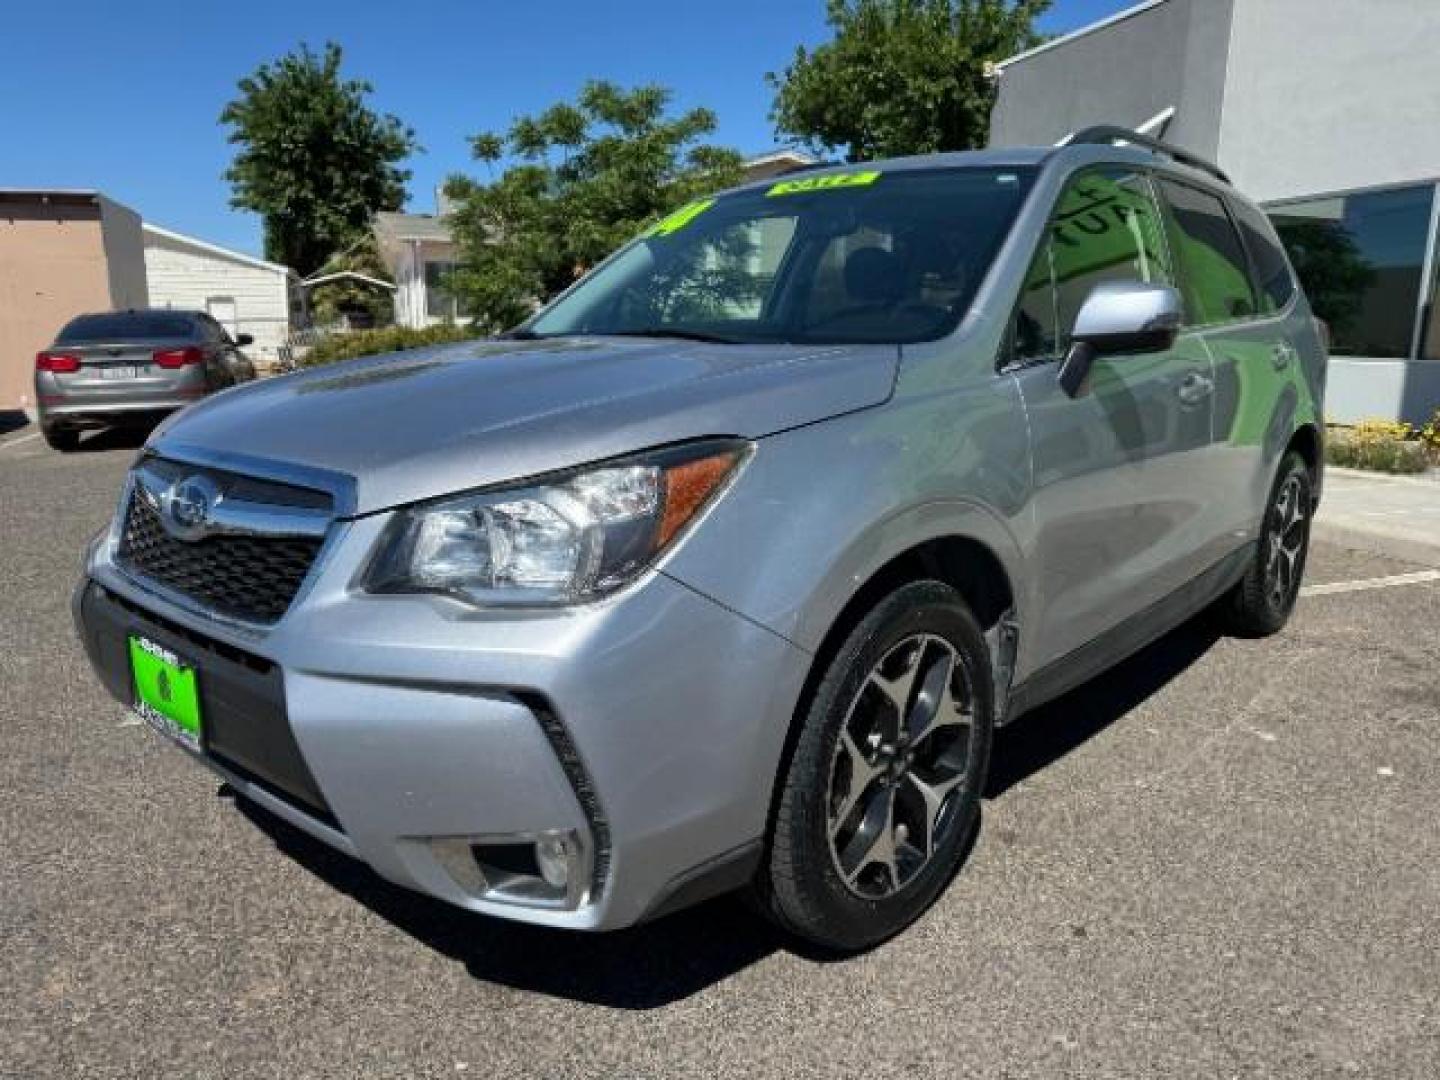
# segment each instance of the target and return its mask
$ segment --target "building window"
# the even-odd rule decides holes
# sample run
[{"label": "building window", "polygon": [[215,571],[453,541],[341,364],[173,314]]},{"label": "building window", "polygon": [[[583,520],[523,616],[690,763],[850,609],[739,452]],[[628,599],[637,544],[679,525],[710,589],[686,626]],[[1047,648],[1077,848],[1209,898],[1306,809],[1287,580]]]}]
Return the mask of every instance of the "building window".
[{"label": "building window", "polygon": [[1432,209],[1433,187],[1427,185],[1299,201],[1268,209],[1314,310],[1330,327],[1333,354],[1362,357],[1406,358],[1410,356]]},{"label": "building window", "polygon": [[444,289],[445,278],[455,269],[455,262],[434,260],[424,262],[424,273],[426,300],[426,313],[431,318],[452,321],[459,317],[468,317],[470,313],[468,306],[460,302]]}]

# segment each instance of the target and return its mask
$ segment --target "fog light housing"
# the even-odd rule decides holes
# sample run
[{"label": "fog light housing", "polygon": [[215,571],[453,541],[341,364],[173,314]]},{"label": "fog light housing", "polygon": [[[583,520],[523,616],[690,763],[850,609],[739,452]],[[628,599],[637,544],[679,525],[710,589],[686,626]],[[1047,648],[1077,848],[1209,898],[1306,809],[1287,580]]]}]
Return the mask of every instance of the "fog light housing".
[{"label": "fog light housing", "polygon": [[541,876],[546,883],[557,889],[564,890],[569,886],[572,861],[571,846],[567,837],[561,834],[553,834],[539,838],[535,845],[535,858]]},{"label": "fog light housing", "polygon": [[569,831],[549,831],[503,836],[430,838],[427,842],[437,861],[457,885],[476,899],[521,906],[573,910],[589,900],[593,867],[588,848],[579,834]]}]

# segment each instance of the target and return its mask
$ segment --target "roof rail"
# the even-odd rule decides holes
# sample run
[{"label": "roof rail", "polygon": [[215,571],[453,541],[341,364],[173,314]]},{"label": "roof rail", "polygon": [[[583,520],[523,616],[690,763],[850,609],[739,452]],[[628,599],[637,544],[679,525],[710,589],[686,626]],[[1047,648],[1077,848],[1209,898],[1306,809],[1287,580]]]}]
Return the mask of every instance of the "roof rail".
[{"label": "roof rail", "polygon": [[1145,148],[1168,157],[1177,162],[1208,173],[1228,185],[1233,184],[1226,173],[1213,163],[1190,152],[1158,139],[1116,125],[1101,125],[1087,128],[1077,133],[1068,141],[1067,145],[1111,145],[1122,142]]}]

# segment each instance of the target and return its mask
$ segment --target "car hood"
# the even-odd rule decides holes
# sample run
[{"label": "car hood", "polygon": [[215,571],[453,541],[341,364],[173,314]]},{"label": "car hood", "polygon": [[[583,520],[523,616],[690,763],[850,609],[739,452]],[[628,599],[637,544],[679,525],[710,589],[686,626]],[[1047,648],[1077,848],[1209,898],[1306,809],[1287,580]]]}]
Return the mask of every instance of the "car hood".
[{"label": "car hood", "polygon": [[895,345],[825,346],[702,344],[670,340],[573,337],[535,341],[479,341],[346,362],[241,386],[196,404],[157,428],[148,447],[160,455],[277,475],[327,473],[347,491],[346,510],[360,514],[477,487],[492,485],[691,438],[729,435],[755,438],[882,403],[893,389],[899,352]]}]

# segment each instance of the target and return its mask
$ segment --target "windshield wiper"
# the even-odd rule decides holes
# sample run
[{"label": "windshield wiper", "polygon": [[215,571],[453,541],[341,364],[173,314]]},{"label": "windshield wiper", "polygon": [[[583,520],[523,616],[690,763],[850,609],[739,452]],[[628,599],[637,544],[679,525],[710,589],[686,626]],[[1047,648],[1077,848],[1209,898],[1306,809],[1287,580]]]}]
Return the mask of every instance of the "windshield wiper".
[{"label": "windshield wiper", "polygon": [[668,327],[648,327],[639,329],[591,332],[596,336],[641,337],[667,338],[709,343],[730,344],[743,344],[739,339],[701,331]]}]

